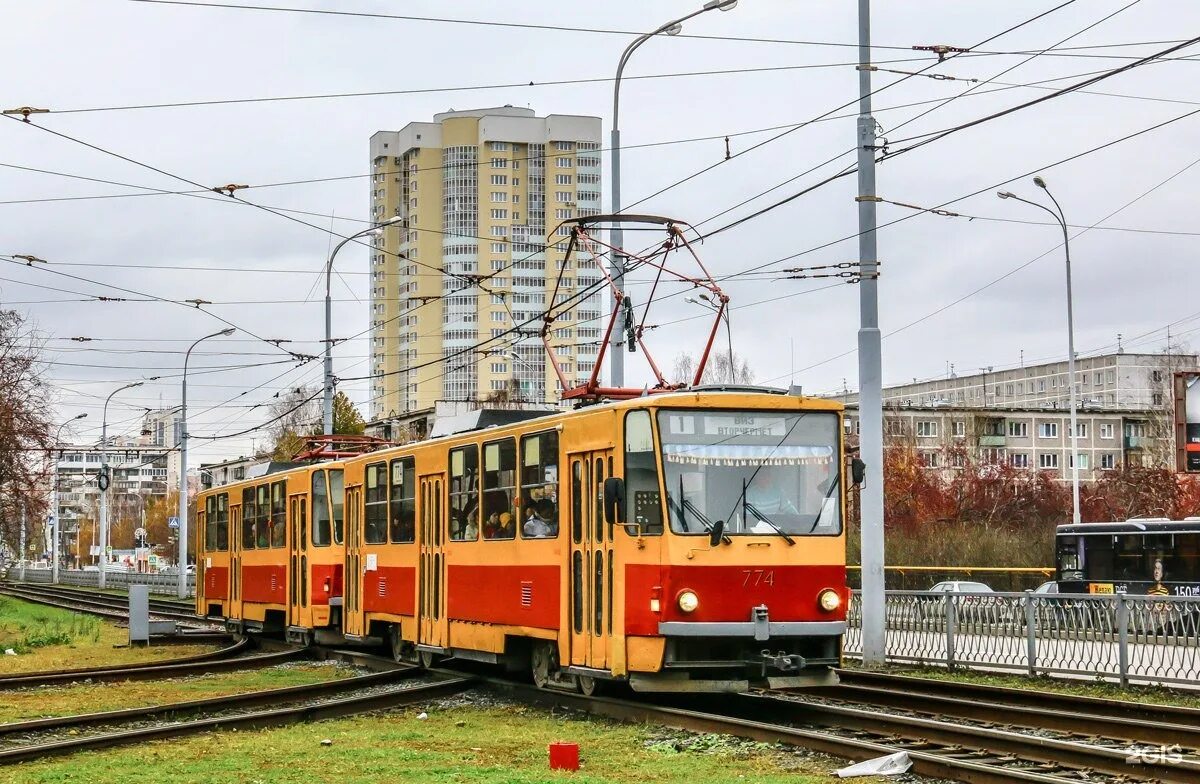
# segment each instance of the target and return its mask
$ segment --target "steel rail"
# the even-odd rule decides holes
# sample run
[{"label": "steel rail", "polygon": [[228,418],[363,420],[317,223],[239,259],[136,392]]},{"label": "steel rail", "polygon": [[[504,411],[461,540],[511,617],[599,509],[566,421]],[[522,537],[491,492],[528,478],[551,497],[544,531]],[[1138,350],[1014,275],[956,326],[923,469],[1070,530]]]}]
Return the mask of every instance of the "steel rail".
[{"label": "steel rail", "polygon": [[894,684],[864,685],[843,682],[840,686],[795,693],[797,697],[826,697],[841,701],[884,706],[927,714],[956,716],[972,720],[1057,731],[1088,737],[1200,749],[1200,710],[1170,706],[1160,706],[999,687],[957,689],[958,683],[917,678],[915,684],[904,682]]},{"label": "steel rail", "polygon": [[515,696],[524,702],[547,707],[567,706],[590,714],[627,722],[652,723],[695,732],[726,734],[758,741],[801,747],[852,760],[863,760],[907,750],[916,774],[977,784],[1079,784],[1080,779],[1033,769],[1013,768],[1014,757],[969,752],[961,747],[940,747],[923,740],[900,744],[894,736],[884,733],[853,737],[826,730],[796,727],[686,708],[649,704],[639,700],[619,699],[550,691],[498,679],[485,679],[484,683],[488,688]]},{"label": "steel rail", "polygon": [[118,669],[133,670],[168,665],[187,664],[235,656],[248,650],[252,645],[252,641],[247,638],[243,638],[222,649],[205,653],[154,662],[133,663],[119,667],[97,666],[66,670],[36,671],[0,676],[0,688],[19,679],[64,676],[76,676],[82,679],[88,677],[92,674],[106,672]]},{"label": "steel rail", "polygon": [[[77,585],[10,582],[3,587],[35,590],[42,593],[48,592],[64,596],[79,596],[99,600],[111,600],[125,607],[127,600],[127,592],[117,592],[112,589],[102,592],[97,589]],[[165,609],[179,611],[186,611],[194,608],[194,601],[183,601],[161,594],[151,594],[149,602],[152,608],[156,605]]]},{"label": "steel rail", "polygon": [[[122,619],[127,618],[127,611],[120,609],[120,598],[116,598],[115,602],[80,596],[60,596],[35,588],[18,588],[8,585],[0,589],[0,593],[31,602],[104,617]],[[207,621],[193,612],[185,613],[174,611],[150,610],[151,619],[158,618],[199,625],[208,625]]]},{"label": "steel rail", "polygon": [[164,663],[141,663],[129,666],[106,668],[90,668],[57,672],[41,672],[0,677],[0,690],[62,684],[86,680],[94,682],[111,682],[133,680],[152,680],[202,674],[252,669],[271,666],[305,656],[307,652],[298,648],[256,654],[188,662],[184,660]]},{"label": "steel rail", "polygon": [[[303,704],[217,717],[209,717],[181,722],[174,722],[85,737],[78,737],[23,747],[0,750],[0,764],[8,764],[87,750],[120,746],[150,740],[177,737],[216,730],[239,729],[257,729],[359,714],[389,708],[459,692],[473,685],[473,678],[458,676],[435,683],[352,696],[317,704]],[[362,677],[377,678],[379,673]],[[349,688],[363,688],[361,683]],[[396,672],[383,674],[398,677]]]}]

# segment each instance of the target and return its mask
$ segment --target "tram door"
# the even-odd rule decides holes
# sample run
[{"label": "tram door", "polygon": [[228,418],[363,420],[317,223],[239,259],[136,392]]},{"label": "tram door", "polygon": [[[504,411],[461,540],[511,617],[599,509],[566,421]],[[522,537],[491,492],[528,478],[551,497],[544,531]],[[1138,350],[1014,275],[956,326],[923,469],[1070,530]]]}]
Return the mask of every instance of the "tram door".
[{"label": "tram door", "polygon": [[420,476],[418,504],[420,555],[418,573],[418,611],[420,616],[418,644],[444,648],[448,640],[448,623],[445,612],[446,570],[444,551],[444,538],[443,513],[445,478],[443,473]]},{"label": "tram door", "polygon": [[308,587],[307,550],[307,494],[299,493],[291,496],[289,500],[289,515],[290,527],[288,541],[289,560],[288,583],[288,624],[292,626],[309,626],[308,620],[302,615],[307,606]]},{"label": "tram door", "polygon": [[240,502],[233,503],[235,494],[231,493],[228,517],[229,529],[229,564],[230,596],[228,617],[236,619],[243,619],[242,578],[242,506]]},{"label": "tram door", "polygon": [[612,625],[611,612],[613,549],[603,515],[603,483],[612,470],[612,450],[604,450],[569,455],[570,535],[570,581],[571,665],[608,669],[608,648]]},{"label": "tram door", "polygon": [[345,492],[344,511],[346,524],[345,537],[345,554],[343,592],[343,632],[348,635],[364,636],[366,632],[361,600],[363,580],[362,557],[361,549],[363,530],[363,489],[361,485],[347,487]]}]

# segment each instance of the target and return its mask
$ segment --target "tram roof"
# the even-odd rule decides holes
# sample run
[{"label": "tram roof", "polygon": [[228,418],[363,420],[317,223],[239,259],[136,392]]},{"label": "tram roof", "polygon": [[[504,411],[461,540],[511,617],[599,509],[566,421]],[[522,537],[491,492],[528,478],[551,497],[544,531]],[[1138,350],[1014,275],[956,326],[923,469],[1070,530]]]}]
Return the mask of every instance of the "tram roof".
[{"label": "tram roof", "polygon": [[1057,535],[1087,535],[1133,533],[1193,533],[1200,532],[1200,517],[1190,517],[1183,520],[1173,520],[1162,518],[1131,519],[1124,521],[1113,521],[1058,525]]}]

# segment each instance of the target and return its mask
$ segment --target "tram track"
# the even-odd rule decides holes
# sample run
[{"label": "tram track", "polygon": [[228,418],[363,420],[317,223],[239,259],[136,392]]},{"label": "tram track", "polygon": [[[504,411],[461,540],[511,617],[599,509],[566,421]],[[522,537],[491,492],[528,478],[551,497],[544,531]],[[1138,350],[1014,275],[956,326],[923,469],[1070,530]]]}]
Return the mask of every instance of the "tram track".
[{"label": "tram track", "polygon": [[412,683],[413,678],[425,676],[423,669],[396,665],[391,669],[343,679],[192,701],[0,725],[0,766],[54,756],[217,730],[256,729],[366,713],[453,694],[470,687],[474,679],[462,676],[444,677],[428,683]]},{"label": "tram track", "polygon": [[[10,583],[0,586],[0,594],[6,595],[26,601],[116,620],[128,620],[128,600],[120,596],[87,592],[65,591],[52,587]],[[150,611],[150,620],[170,620],[196,628],[208,628],[213,624],[191,610],[163,609],[161,604],[156,608],[152,601]]]},{"label": "tram track", "polygon": [[95,683],[162,679],[268,667],[305,657],[305,650],[297,648],[285,648],[253,653],[254,645],[249,639],[244,639],[218,651],[170,660],[137,663],[112,667],[94,667],[57,671],[40,671],[0,676],[0,691],[15,689],[67,684],[87,681]]}]

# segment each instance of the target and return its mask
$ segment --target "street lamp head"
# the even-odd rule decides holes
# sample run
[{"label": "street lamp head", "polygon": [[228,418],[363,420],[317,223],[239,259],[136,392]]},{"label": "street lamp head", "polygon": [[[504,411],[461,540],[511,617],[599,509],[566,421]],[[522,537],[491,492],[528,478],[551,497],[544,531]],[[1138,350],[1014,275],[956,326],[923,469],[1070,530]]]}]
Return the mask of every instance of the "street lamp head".
[{"label": "street lamp head", "polygon": [[236,329],[231,327],[221,331],[219,334],[223,336],[230,336],[236,332]]},{"label": "street lamp head", "polygon": [[72,419],[77,420],[82,419],[87,417],[89,415],[85,412],[77,415]]},{"label": "street lamp head", "polygon": [[1033,181],[1036,186],[1042,189],[1046,189],[1047,187],[1046,183],[1041,176],[1034,176]]},{"label": "street lamp head", "polygon": [[670,26],[663,31],[666,35],[670,36],[674,36],[679,34],[682,30],[682,25],[679,23],[675,23]]},{"label": "street lamp head", "polygon": [[403,217],[398,215],[389,218],[383,221],[381,221],[379,225],[382,226],[394,224],[399,223],[403,221]]},{"label": "street lamp head", "polygon": [[703,7],[706,10],[716,8],[722,11],[729,11],[734,9],[738,5],[738,0],[708,0]]},{"label": "street lamp head", "polygon": [[1005,191],[998,191],[996,195],[1001,199],[1016,198],[1015,194]]}]

